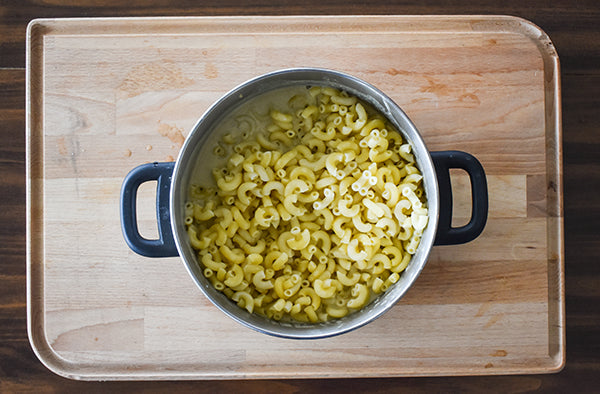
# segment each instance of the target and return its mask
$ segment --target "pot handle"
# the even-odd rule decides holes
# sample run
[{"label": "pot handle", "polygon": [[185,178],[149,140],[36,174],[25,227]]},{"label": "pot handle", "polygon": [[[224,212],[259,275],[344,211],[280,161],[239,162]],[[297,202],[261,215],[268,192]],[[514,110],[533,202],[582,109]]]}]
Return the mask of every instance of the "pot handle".
[{"label": "pot handle", "polygon": [[[435,245],[449,245],[467,243],[478,237],[484,229],[487,220],[488,210],[488,194],[486,177],[483,167],[475,157],[465,152],[459,151],[440,151],[431,153],[437,176],[440,193],[440,209],[438,227],[435,241]],[[452,216],[452,191],[449,170],[452,168],[463,169],[468,173],[471,185],[472,209],[471,218],[468,224],[456,228],[451,226]]]},{"label": "pot handle", "polygon": [[[175,163],[171,162],[159,163],[155,162],[138,166],[132,170],[125,178],[122,185],[120,199],[120,212],[122,232],[126,242],[133,251],[143,256],[150,257],[169,257],[178,256],[178,253],[171,228],[169,202],[171,179]],[[156,207],[159,239],[146,239],[140,235],[137,223],[137,191],[142,183],[157,180]]]}]

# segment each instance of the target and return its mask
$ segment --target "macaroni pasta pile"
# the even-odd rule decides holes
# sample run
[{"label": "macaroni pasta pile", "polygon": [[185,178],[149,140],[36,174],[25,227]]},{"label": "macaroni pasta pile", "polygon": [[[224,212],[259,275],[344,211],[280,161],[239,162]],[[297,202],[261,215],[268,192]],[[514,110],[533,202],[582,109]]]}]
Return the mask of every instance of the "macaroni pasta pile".
[{"label": "macaroni pasta pile", "polygon": [[263,117],[254,113],[240,114],[215,147],[214,154],[222,158],[225,166],[213,169],[215,186],[192,184],[185,209],[187,232],[204,274],[218,290],[250,313],[258,313],[272,319],[315,323],[342,317],[361,308],[398,281],[416,250],[428,220],[428,212],[420,172],[416,166],[411,147],[381,115],[356,98],[335,89],[326,87],[302,87],[306,93],[291,96],[282,110],[273,108]]}]

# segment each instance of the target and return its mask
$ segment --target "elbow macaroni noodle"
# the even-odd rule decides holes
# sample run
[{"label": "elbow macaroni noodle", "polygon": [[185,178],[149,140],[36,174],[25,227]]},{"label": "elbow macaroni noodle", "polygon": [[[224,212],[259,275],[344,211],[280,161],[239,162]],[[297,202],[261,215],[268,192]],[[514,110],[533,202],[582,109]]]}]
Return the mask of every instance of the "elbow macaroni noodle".
[{"label": "elbow macaroni noodle", "polygon": [[314,323],[342,317],[360,309],[399,280],[416,250],[428,220],[428,210],[422,180],[409,144],[383,117],[355,97],[329,87],[311,87],[289,99],[287,107],[270,109],[262,118],[253,111],[235,117],[235,123],[223,135],[213,151],[215,155],[226,159],[224,166],[212,171],[216,187],[191,185],[185,211],[185,221],[191,246],[196,250],[203,274],[215,287],[248,312],[260,314],[272,319]]}]

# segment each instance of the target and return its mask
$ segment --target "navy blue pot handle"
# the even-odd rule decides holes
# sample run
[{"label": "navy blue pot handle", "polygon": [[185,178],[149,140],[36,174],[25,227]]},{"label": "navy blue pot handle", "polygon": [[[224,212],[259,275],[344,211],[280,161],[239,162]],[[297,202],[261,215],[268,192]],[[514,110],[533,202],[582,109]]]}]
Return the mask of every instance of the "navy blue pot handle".
[{"label": "navy blue pot handle", "polygon": [[[431,152],[437,176],[440,193],[440,204],[438,228],[434,245],[449,245],[466,243],[478,237],[484,229],[487,220],[488,208],[488,194],[486,177],[483,167],[475,157],[465,152],[456,151]],[[472,211],[471,218],[468,224],[456,228],[451,226],[453,205],[452,198],[452,191],[449,170],[453,168],[466,170],[470,178],[472,202]]]},{"label": "navy blue pot handle", "polygon": [[[172,162],[165,163],[148,163],[135,168],[125,177],[121,191],[121,224],[124,237],[129,247],[138,254],[149,257],[172,257],[178,255],[171,228],[169,204],[171,178],[174,166]],[[488,203],[488,195],[486,178],[483,168],[477,159],[468,153],[457,151],[431,152],[437,176],[440,192],[440,204],[438,228],[435,241],[435,245],[448,245],[465,243],[477,238],[483,230],[487,221]],[[142,183],[157,180],[157,215],[159,239],[147,239],[141,236],[138,231],[136,208],[137,190]],[[472,207],[472,214],[469,223],[464,226],[456,228],[451,226],[452,214],[452,191],[449,171],[453,168],[463,169],[468,173],[471,183]]]},{"label": "navy blue pot handle", "polygon": [[[169,257],[178,256],[178,253],[171,228],[169,203],[171,179],[175,163],[171,162],[153,163],[141,165],[133,169],[124,179],[121,190],[121,207],[120,211],[122,232],[129,247],[135,252],[143,256],[152,257]],[[157,188],[156,207],[159,239],[146,239],[140,235],[137,223],[136,205],[138,189],[143,182],[157,181]]]}]

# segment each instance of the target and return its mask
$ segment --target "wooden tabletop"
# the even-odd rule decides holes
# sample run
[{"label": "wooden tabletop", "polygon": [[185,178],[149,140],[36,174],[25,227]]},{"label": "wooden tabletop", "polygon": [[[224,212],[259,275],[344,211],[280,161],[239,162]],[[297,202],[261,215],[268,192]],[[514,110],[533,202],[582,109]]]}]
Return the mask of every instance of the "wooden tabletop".
[{"label": "wooden tabletop", "polygon": [[[600,271],[596,266],[600,253],[600,199],[597,192],[600,188],[600,119],[597,115],[600,85],[600,7],[593,2],[556,1],[552,8],[544,1],[508,1],[501,5],[487,6],[484,1],[455,2],[433,1],[427,5],[393,5],[386,1],[373,1],[367,6],[358,1],[335,1],[328,4],[317,2],[285,2],[274,5],[243,6],[244,2],[207,2],[201,7],[181,5],[175,9],[157,1],[144,8],[137,8],[134,3],[115,6],[108,2],[81,2],[76,6],[53,6],[46,2],[30,1],[0,4],[0,132],[3,143],[0,147],[0,186],[3,198],[0,218],[0,392],[43,391],[142,391],[271,392],[340,391],[393,392],[498,391],[591,392],[600,387],[600,312],[597,306],[600,299]],[[566,290],[566,367],[558,374],[479,377],[355,379],[271,380],[187,382],[79,382],[62,378],[47,370],[34,355],[27,336],[26,302],[25,185],[25,30],[30,19],[46,17],[231,15],[259,15],[304,14],[504,14],[522,17],[536,24],[550,36],[558,52],[561,63],[562,92],[564,209]]]}]

